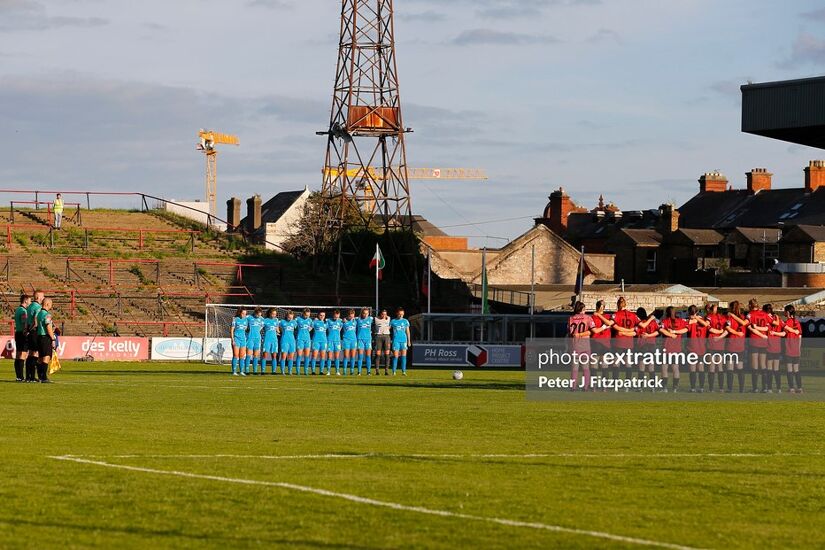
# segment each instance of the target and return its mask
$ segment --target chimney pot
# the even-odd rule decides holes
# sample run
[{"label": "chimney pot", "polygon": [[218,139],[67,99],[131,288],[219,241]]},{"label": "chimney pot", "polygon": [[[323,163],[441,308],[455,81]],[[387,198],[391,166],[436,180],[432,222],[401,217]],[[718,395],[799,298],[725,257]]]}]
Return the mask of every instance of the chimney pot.
[{"label": "chimney pot", "polygon": [[768,172],[766,168],[755,168],[746,173],[747,184],[747,188],[750,193],[757,193],[761,191],[771,190],[772,178],[773,174]]},{"label": "chimney pot", "polygon": [[239,227],[241,219],[241,200],[235,197],[231,197],[227,202],[227,225],[228,223],[227,231],[236,231]]},{"label": "chimney pot", "polygon": [[825,161],[821,160],[813,160],[809,162],[809,166],[804,169],[805,175],[805,192],[813,192],[825,185]]},{"label": "chimney pot", "polygon": [[249,232],[253,232],[260,228],[262,223],[261,216],[261,209],[262,203],[260,194],[257,194],[247,200],[247,229]]},{"label": "chimney pot", "polygon": [[722,173],[717,170],[714,170],[703,174],[698,181],[700,184],[700,192],[723,192],[727,190],[727,178]]}]

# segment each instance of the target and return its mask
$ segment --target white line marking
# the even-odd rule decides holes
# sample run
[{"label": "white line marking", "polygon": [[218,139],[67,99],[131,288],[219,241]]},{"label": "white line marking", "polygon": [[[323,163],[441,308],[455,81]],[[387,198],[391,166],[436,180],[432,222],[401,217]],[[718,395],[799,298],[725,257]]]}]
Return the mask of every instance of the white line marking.
[{"label": "white line marking", "polygon": [[259,455],[237,454],[123,454],[101,455],[86,454],[78,455],[62,455],[71,458],[144,458],[197,459],[220,458],[276,460],[305,459],[359,459],[376,458],[397,459],[402,458],[425,459],[523,459],[546,458],[642,458],[646,457],[661,458],[751,458],[794,457],[821,456],[821,453],[662,453],[640,454],[616,453],[611,454],[561,453],[500,454],[400,454],[371,452],[349,454],[339,453],[304,454],[300,455]]},{"label": "white line marking", "polygon": [[630,544],[680,550],[699,550],[693,547],[614,534],[605,532],[572,528],[548,524],[474,515],[378,500],[340,492],[283,482],[275,482],[218,476],[171,470],[166,470],[117,464],[80,458],[68,455],[48,457],[56,460],[67,461],[136,472],[224,482],[228,483],[274,487],[351,501],[356,503],[436,516],[493,523],[506,526],[528,528],[597,538]]},{"label": "white line marking", "polygon": [[81,382],[59,381],[59,385],[96,386],[118,387],[131,388],[142,388],[146,387],[153,388],[171,388],[194,389],[221,390],[253,390],[276,391],[314,391],[318,388],[308,387],[274,387],[252,386],[235,386],[217,385],[211,386],[205,385],[173,384],[136,384],[132,383],[128,384],[113,380],[105,382]]}]

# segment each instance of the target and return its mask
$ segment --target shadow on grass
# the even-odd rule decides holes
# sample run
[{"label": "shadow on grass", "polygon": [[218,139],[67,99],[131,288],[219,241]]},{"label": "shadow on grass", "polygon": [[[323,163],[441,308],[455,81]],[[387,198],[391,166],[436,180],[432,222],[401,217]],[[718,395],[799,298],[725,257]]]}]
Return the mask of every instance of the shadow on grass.
[{"label": "shadow on grass", "polygon": [[410,389],[418,389],[425,388],[432,389],[477,390],[525,391],[525,386],[524,382],[469,382],[465,381],[459,382],[417,382],[411,381],[406,383],[398,381],[377,382],[367,381],[342,381],[340,385],[366,387],[394,387]]},{"label": "shadow on grass", "polygon": [[215,370],[132,370],[112,369],[90,370],[63,369],[72,374],[78,374],[96,376],[122,375],[127,376],[147,376],[170,375],[196,375],[201,376],[205,375],[226,376],[230,372]]},{"label": "shadow on grass", "polygon": [[191,534],[182,532],[178,530],[158,530],[135,527],[114,527],[101,524],[93,525],[81,525],[47,520],[33,521],[17,518],[13,520],[0,519],[0,525],[37,529],[38,528],[49,528],[94,533],[104,533],[128,535],[133,535],[143,537],[171,537],[195,541],[222,541],[231,547],[241,543],[257,545],[262,542],[271,545],[299,546],[329,548],[351,548],[370,549],[381,547],[361,546],[355,546],[351,543],[345,544],[337,544],[314,540],[264,538],[259,536],[251,537],[224,537],[213,534]]}]

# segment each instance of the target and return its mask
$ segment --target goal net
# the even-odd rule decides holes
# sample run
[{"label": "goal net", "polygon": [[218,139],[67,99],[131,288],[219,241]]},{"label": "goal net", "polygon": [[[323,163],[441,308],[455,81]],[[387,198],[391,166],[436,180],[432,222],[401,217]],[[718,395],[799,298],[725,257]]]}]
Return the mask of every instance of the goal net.
[{"label": "goal net", "polygon": [[332,312],[337,308],[341,313],[341,317],[346,318],[348,309],[353,309],[358,317],[362,308],[367,306],[320,306],[298,305],[271,305],[259,304],[255,305],[241,304],[205,304],[205,329],[203,347],[203,361],[207,363],[220,364],[231,361],[232,355],[231,324],[239,307],[245,308],[248,315],[252,315],[256,307],[261,307],[264,317],[269,309],[276,309],[278,319],[285,319],[289,310],[294,313],[295,318],[300,317],[304,309],[309,309],[314,319],[321,310],[327,313],[328,318],[332,317]]}]

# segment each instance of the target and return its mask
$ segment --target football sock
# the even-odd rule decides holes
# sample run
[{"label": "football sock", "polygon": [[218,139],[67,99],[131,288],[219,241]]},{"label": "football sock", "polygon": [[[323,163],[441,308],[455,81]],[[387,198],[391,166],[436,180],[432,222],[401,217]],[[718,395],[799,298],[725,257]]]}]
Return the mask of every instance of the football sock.
[{"label": "football sock", "polygon": [[239,359],[233,356],[231,362],[232,373],[235,373],[237,368],[238,360]]},{"label": "football sock", "polygon": [[15,359],[14,364],[16,379],[21,380],[24,378],[24,365],[25,361],[22,359]]},{"label": "football sock", "polygon": [[786,373],[786,377],[789,390],[790,389],[794,389],[794,380],[793,373],[789,371],[787,372]]},{"label": "football sock", "polygon": [[681,379],[677,377],[673,379],[673,390],[676,390],[679,386],[680,380]]},{"label": "football sock", "polygon": [[797,391],[802,390],[802,383],[801,372],[799,371],[794,372],[795,377],[796,387]]},{"label": "football sock", "polygon": [[775,370],[773,374],[774,374],[774,380],[777,391],[781,390],[781,373],[779,370]]},{"label": "football sock", "polygon": [[757,391],[758,383],[758,372],[756,369],[752,368],[751,373],[751,381],[752,391],[755,392]]},{"label": "football sock", "polygon": [[697,373],[695,372],[690,372],[689,375],[690,387],[693,391],[694,390],[696,389],[696,385]]},{"label": "football sock", "polygon": [[767,383],[768,383],[767,372],[764,368],[760,374],[761,385],[761,389],[763,392],[768,388]]},{"label": "football sock", "polygon": [[[744,370],[741,369],[737,371],[738,383],[739,391],[740,393],[744,391],[745,381],[745,375]],[[754,390],[756,386],[754,381]]]},{"label": "football sock", "polygon": [[734,376],[733,371],[728,371],[726,374],[727,387],[727,391],[732,392],[733,386],[733,380]]},{"label": "football sock", "polygon": [[392,360],[392,373],[395,374],[396,374],[396,372],[398,364],[398,357],[396,357],[394,356]]},{"label": "football sock", "polygon": [[705,384],[706,376],[704,371],[702,371],[698,373],[699,383],[699,389],[703,389]]},{"label": "football sock", "polygon": [[724,389],[725,373],[720,371],[718,374],[718,384],[720,389]]},{"label": "football sock", "polygon": [[372,359],[371,354],[367,354],[366,357],[366,362],[367,374],[370,374],[372,365]]},{"label": "football sock", "polygon": [[713,392],[714,388],[715,373],[710,373],[710,375],[708,379],[708,387],[710,392]]},{"label": "football sock", "polygon": [[766,386],[768,390],[772,390],[773,384],[773,373],[770,369],[769,371],[764,371],[763,374],[763,388]]},{"label": "football sock", "polygon": [[[589,367],[585,367],[583,371],[584,383],[584,391],[588,390],[590,386],[591,373]],[[406,372],[406,356],[402,356],[402,372]]]}]

